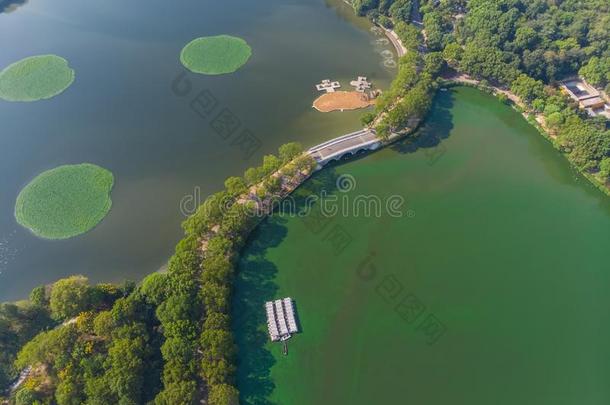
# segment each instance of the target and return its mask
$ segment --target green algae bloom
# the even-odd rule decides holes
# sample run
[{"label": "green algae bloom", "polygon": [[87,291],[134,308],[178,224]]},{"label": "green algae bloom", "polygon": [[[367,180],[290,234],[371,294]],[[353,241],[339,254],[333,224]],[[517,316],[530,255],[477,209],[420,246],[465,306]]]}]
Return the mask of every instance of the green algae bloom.
[{"label": "green algae bloom", "polygon": [[66,239],[87,232],[96,226],[107,214],[111,207],[110,192],[114,183],[114,177],[110,171],[95,165],[86,163],[77,165],[64,165],[41,173],[22,189],[17,198],[15,209],[15,216],[18,223],[32,231],[37,236],[48,239]]},{"label": "green algae bloom", "polygon": [[59,94],[69,87],[74,80],[75,74],[74,70],[70,68],[66,60],[56,55],[40,55],[26,58],[16,62],[8,66],[0,72],[0,98],[9,101],[19,101],[24,102],[41,100],[50,98]]},{"label": "green algae bloom", "polygon": [[195,39],[186,45],[181,52],[180,59],[183,65],[192,72],[210,75],[218,75],[234,72],[246,63],[250,57],[252,52],[250,47],[244,39],[226,35],[218,35],[220,36],[203,37]]}]

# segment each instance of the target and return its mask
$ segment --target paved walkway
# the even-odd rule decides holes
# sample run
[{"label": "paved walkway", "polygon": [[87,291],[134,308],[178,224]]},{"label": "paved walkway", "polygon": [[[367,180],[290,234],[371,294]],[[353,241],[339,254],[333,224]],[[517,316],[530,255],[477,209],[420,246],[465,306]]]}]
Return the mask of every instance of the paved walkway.
[{"label": "paved walkway", "polygon": [[397,54],[399,58],[403,56],[407,53],[407,49],[402,43],[395,31],[387,29],[383,27],[381,27],[385,34],[393,45],[396,50]]},{"label": "paved walkway", "polygon": [[324,165],[332,160],[339,159],[348,153],[352,154],[361,150],[372,150],[376,149],[381,145],[381,141],[377,137],[374,131],[370,129],[363,129],[358,131],[341,136],[325,142],[309,149],[308,152],[320,165]]}]

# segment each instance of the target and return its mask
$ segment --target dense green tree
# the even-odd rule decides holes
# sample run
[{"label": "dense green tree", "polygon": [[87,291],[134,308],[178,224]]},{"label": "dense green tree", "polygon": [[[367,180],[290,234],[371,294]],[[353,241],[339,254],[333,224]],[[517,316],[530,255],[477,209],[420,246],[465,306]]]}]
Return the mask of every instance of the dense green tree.
[{"label": "dense green tree", "polygon": [[21,345],[34,336],[40,331],[46,329],[54,324],[50,318],[47,309],[36,306],[26,302],[20,302],[19,304],[5,303],[0,305],[0,355],[14,351],[8,347],[12,345]]},{"label": "dense green tree", "polygon": [[197,311],[193,306],[193,297],[186,294],[173,294],[159,306],[156,311],[157,318],[161,321],[162,325],[181,320],[188,320],[197,319]]},{"label": "dense green tree", "polygon": [[118,403],[119,400],[115,393],[109,389],[110,384],[106,375],[98,377],[92,376],[86,378],[84,391],[87,398],[86,404],[91,405],[102,405]]},{"label": "dense green tree", "polygon": [[379,15],[376,20],[378,24],[385,28],[390,29],[394,28],[393,27],[393,21],[388,17],[384,15]]},{"label": "dense green tree", "polygon": [[444,61],[442,52],[430,52],[424,55],[424,65],[422,73],[427,74],[430,78],[438,76],[444,67]]},{"label": "dense green tree", "polygon": [[232,240],[226,237],[222,236],[216,236],[210,239],[209,239],[207,252],[209,256],[216,255],[220,256],[224,255],[228,255],[232,250],[234,246],[234,244]]},{"label": "dense green tree", "polygon": [[42,363],[47,364],[55,364],[58,369],[62,369],[70,362],[72,350],[78,335],[75,324],[70,324],[45,332],[39,334],[23,346],[16,359],[15,364],[19,369],[23,369],[28,366]]},{"label": "dense green tree", "polygon": [[535,99],[539,99],[545,97],[544,92],[544,86],[542,82],[535,80],[524,74],[520,74],[511,84],[511,91],[521,98],[526,104],[531,105]]},{"label": "dense green tree", "polygon": [[521,26],[515,30],[514,40],[512,42],[512,50],[518,52],[522,52],[535,46],[540,40],[538,33],[530,26]]},{"label": "dense green tree", "polygon": [[181,379],[183,380],[167,385],[164,389],[155,399],[155,405],[195,405],[197,385],[195,381],[187,379]]},{"label": "dense green tree", "polygon": [[44,286],[39,286],[33,289],[30,294],[29,299],[31,304],[38,307],[47,307],[49,304],[48,298],[46,296],[45,286],[43,285]]},{"label": "dense green tree", "polygon": [[225,384],[231,382],[236,369],[235,365],[232,361],[222,358],[215,359],[210,357],[204,357],[201,362],[202,376],[208,384]]},{"label": "dense green tree", "polygon": [[411,52],[406,55],[407,60],[417,56],[417,50],[421,43],[421,32],[415,27],[413,25],[402,22],[399,22],[395,24],[394,32],[395,31],[401,40],[404,46]]},{"label": "dense green tree", "polygon": [[245,171],[244,175],[244,178],[248,185],[252,185],[257,183],[262,179],[263,175],[261,171],[257,168],[249,168]]},{"label": "dense green tree", "polygon": [[[144,382],[145,360],[148,348],[145,341],[142,336],[135,337],[114,339],[108,351],[107,367],[108,369],[107,379],[108,387],[119,399],[120,403],[129,404],[141,404],[142,390]],[[136,331],[130,331],[131,334]]]},{"label": "dense green tree", "polygon": [[597,128],[580,122],[577,118],[573,117],[561,129],[559,135],[559,140],[569,154],[568,158],[579,168],[583,170],[592,171],[596,169],[603,158],[610,154],[610,131],[601,131]]},{"label": "dense green tree", "polygon": [[397,22],[408,22],[411,20],[412,6],[412,0],[396,0],[389,8],[389,15]]},{"label": "dense green tree", "polygon": [[26,387],[24,387],[17,391],[15,398],[15,405],[34,405],[39,398],[36,392]]},{"label": "dense green tree", "polygon": [[281,178],[278,176],[269,176],[265,182],[265,186],[269,193],[274,194],[280,191],[281,187]]},{"label": "dense green tree", "polygon": [[276,171],[282,166],[282,162],[279,158],[274,155],[269,154],[271,155],[265,155],[263,158],[263,164],[261,168],[262,172],[264,176],[268,176]]},{"label": "dense green tree", "polygon": [[379,0],[353,0],[353,5],[358,15],[364,15],[368,12],[375,9],[379,6]]},{"label": "dense green tree", "polygon": [[101,283],[90,287],[88,294],[90,306],[92,308],[104,309],[111,308],[114,302],[119,298],[128,295],[131,288],[132,287],[126,286],[127,290],[124,289],[109,283]]},{"label": "dense green tree", "polygon": [[610,157],[604,157],[601,161],[599,167],[600,173],[599,173],[602,178],[606,181],[610,180]]},{"label": "dense green tree", "polygon": [[226,314],[216,312],[208,311],[204,324],[204,330],[230,330],[230,317]]},{"label": "dense green tree", "polygon": [[112,315],[111,311],[103,311],[98,313],[94,320],[93,328],[96,335],[102,337],[106,338],[110,338],[112,332],[116,326],[116,322]]},{"label": "dense green tree", "polygon": [[91,302],[90,289],[88,285],[88,279],[83,276],[73,276],[68,278],[60,280],[53,284],[50,297],[50,307],[53,318],[60,320],[64,320],[75,316],[84,311],[88,310],[91,306]]},{"label": "dense green tree", "polygon": [[610,56],[600,58],[596,56],[592,56],[586,64],[579,70],[579,74],[583,76],[589,83],[599,87],[603,87],[610,83]]},{"label": "dense green tree", "polygon": [[55,389],[55,398],[58,405],[80,405],[84,403],[84,398],[83,393],[73,375],[69,375],[61,379],[57,385]]},{"label": "dense green tree", "polygon": [[423,20],[424,25],[426,32],[427,44],[429,49],[433,51],[440,51],[444,48],[446,41],[445,33],[446,29],[445,24],[442,17],[440,13],[435,11],[433,12],[425,13]]},{"label": "dense green tree", "polygon": [[372,123],[375,118],[375,114],[370,112],[363,114],[360,119],[363,126],[367,126],[371,123]]},{"label": "dense green tree", "polygon": [[167,275],[160,273],[153,273],[144,278],[140,287],[140,293],[144,296],[146,301],[150,304],[156,306],[160,305],[168,295]]},{"label": "dense green tree", "polygon": [[442,54],[444,59],[448,65],[454,68],[458,67],[462,56],[463,51],[462,47],[458,44],[454,42],[447,44],[444,49]]},{"label": "dense green tree", "polygon": [[208,401],[209,405],[239,405],[239,393],[237,389],[232,385],[226,384],[215,384],[210,387],[210,391]]},{"label": "dense green tree", "polygon": [[292,142],[283,145],[279,147],[278,152],[279,157],[283,164],[285,164],[292,160],[296,157],[303,153],[304,150],[302,144],[296,142]]},{"label": "dense green tree", "polygon": [[517,77],[517,70],[513,64],[507,59],[507,55],[495,47],[487,46],[483,43],[472,42],[467,44],[462,55],[460,63],[460,69],[468,72],[475,77],[495,81],[505,84],[511,83]]},{"label": "dense green tree", "polygon": [[553,112],[546,116],[546,122],[550,128],[556,128],[560,126],[563,122],[563,117],[560,112]]},{"label": "dense green tree", "polygon": [[247,190],[247,186],[244,180],[240,177],[229,177],[224,184],[227,191],[230,195],[236,196],[245,193]]},{"label": "dense green tree", "polygon": [[233,274],[233,265],[230,259],[223,254],[218,254],[214,255],[209,255],[205,261],[204,266],[204,270],[202,273],[202,281],[212,281],[220,283],[229,282]]},{"label": "dense green tree", "polygon": [[227,313],[229,308],[229,300],[230,292],[228,287],[223,284],[221,284],[209,281],[202,284],[201,289],[202,298],[207,309],[216,312]]},{"label": "dense green tree", "polygon": [[232,359],[236,352],[236,348],[234,343],[232,334],[229,330],[217,329],[211,329],[209,330],[204,330],[201,335],[200,344],[204,352],[203,357],[212,360],[225,358]]}]

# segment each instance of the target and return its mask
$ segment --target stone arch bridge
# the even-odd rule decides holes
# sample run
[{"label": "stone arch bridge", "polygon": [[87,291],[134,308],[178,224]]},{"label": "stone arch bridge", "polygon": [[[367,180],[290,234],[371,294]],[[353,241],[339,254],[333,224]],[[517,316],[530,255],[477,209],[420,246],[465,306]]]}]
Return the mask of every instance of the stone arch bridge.
[{"label": "stone arch bridge", "polygon": [[307,151],[317,162],[320,168],[332,161],[339,160],[345,156],[350,156],[362,151],[376,150],[383,144],[372,129],[363,129],[358,131],[341,136],[325,142],[311,148]]}]

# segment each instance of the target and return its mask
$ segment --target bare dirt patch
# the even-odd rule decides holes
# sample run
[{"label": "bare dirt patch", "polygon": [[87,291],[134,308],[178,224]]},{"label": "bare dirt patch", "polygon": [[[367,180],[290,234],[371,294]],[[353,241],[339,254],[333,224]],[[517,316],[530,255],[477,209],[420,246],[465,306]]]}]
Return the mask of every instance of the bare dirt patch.
[{"label": "bare dirt patch", "polygon": [[342,111],[359,109],[368,107],[375,104],[375,100],[369,98],[366,94],[357,92],[337,91],[338,92],[325,93],[314,101],[313,106],[316,109],[321,112],[329,112],[338,110]]}]

